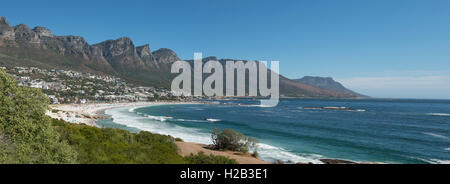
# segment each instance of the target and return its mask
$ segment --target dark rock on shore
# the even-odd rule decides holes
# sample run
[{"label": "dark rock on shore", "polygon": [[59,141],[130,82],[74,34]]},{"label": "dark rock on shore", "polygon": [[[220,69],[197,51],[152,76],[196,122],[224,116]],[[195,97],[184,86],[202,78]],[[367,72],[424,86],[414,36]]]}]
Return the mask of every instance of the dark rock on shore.
[{"label": "dark rock on shore", "polygon": [[325,164],[359,164],[356,162],[346,160],[334,159],[321,159],[319,160]]}]

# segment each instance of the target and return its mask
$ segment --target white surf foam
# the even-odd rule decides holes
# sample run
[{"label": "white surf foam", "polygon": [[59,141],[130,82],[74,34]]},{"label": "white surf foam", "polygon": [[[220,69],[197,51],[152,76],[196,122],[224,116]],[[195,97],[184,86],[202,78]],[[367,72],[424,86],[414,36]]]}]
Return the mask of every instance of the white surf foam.
[{"label": "white surf foam", "polygon": [[274,106],[266,105],[249,105],[253,107],[257,107],[266,108],[272,107]]},{"label": "white surf foam", "polygon": [[173,119],[174,121],[178,121],[193,122],[206,122],[206,120],[197,120],[183,119]]},{"label": "white surf foam", "polygon": [[427,113],[427,115],[432,116],[450,116],[450,114],[444,113]]},{"label": "white surf foam", "polygon": [[284,149],[266,144],[260,143],[258,145],[258,151],[260,158],[264,160],[273,162],[279,160],[286,162],[291,161],[289,162],[297,163],[301,162],[302,163],[308,163],[310,162],[316,164],[323,164],[319,159],[323,158],[322,157],[321,155],[313,154],[300,154],[302,155],[295,154]]},{"label": "white surf foam", "polygon": [[423,161],[433,164],[450,164],[450,160],[446,160],[434,159],[422,159]]},{"label": "white surf foam", "polygon": [[[158,120],[162,117],[154,116],[151,118],[141,116],[134,113],[129,108],[125,108],[109,109],[104,112],[109,115],[113,118],[113,122],[119,124],[138,129],[164,135],[170,135],[174,137],[178,137],[182,139],[187,142],[195,142],[205,144],[212,144],[210,137],[210,133],[201,132],[199,129],[183,127],[177,125],[166,123],[161,123],[163,122]],[[283,162],[290,161],[296,163],[300,162],[305,163],[312,162],[310,163],[322,164],[319,160],[323,156],[314,154],[296,154],[282,148],[277,147],[262,143],[258,143],[258,152],[261,158],[261,159],[272,162],[278,160],[285,161]],[[201,120],[183,120],[186,121],[203,121]]]},{"label": "white surf foam", "polygon": [[444,139],[449,140],[450,140],[450,138],[446,136],[434,133],[427,132],[423,132],[423,134],[429,135],[435,137]]},{"label": "white surf foam", "polygon": [[168,120],[168,119],[172,119],[172,117],[164,116],[155,116],[150,115],[146,116],[150,119],[151,119],[159,121],[163,121],[161,122]]},{"label": "white surf foam", "polygon": [[361,112],[365,112],[367,110],[361,109],[357,109],[353,111]]},{"label": "white surf foam", "polygon": [[200,132],[196,129],[192,128],[187,128],[171,124],[165,123],[161,123],[161,121],[157,120],[159,118],[154,118],[154,119],[146,117],[139,116],[129,112],[127,108],[120,108],[116,109],[111,109],[104,112],[109,115],[113,118],[113,122],[119,124],[138,129],[164,135],[170,135],[174,137],[178,137],[182,139],[187,142],[196,142],[204,144],[211,144],[211,141],[209,137],[209,134]]},{"label": "white surf foam", "polygon": [[134,108],[131,108],[127,111],[131,112],[134,112],[137,107],[132,107]]},{"label": "white surf foam", "polygon": [[206,121],[213,122],[218,122],[222,120],[218,119],[215,119],[210,118],[206,119]]},{"label": "white surf foam", "polygon": [[449,151],[450,151],[450,148],[444,148],[444,150]]}]

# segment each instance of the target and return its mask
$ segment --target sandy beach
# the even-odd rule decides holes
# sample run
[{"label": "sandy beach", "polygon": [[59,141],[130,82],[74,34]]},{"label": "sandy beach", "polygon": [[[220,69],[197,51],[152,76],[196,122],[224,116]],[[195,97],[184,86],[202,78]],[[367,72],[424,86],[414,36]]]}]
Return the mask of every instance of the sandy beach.
[{"label": "sandy beach", "polygon": [[97,120],[105,118],[104,111],[108,109],[118,108],[123,107],[142,107],[154,105],[171,104],[180,104],[197,103],[195,102],[134,102],[130,103],[101,103],[79,104],[66,104],[50,105],[51,110],[47,111],[46,114],[51,117],[57,119],[63,120],[67,122],[78,124],[84,124],[92,126],[96,126],[98,127],[95,123]]}]

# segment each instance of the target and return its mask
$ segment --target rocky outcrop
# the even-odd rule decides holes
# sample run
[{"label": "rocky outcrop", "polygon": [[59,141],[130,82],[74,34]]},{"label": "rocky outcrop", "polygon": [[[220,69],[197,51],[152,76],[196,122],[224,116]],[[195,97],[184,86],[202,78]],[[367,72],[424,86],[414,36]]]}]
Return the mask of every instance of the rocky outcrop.
[{"label": "rocky outcrop", "polygon": [[[137,49],[134,45],[131,39],[127,37],[123,37],[115,40],[109,40],[93,45],[99,48],[103,51],[103,57],[112,65],[114,69],[121,71],[128,70],[144,69],[148,69],[149,65],[144,62],[138,53]],[[141,52],[142,56],[146,54]],[[140,51],[144,51],[141,47]]]},{"label": "rocky outcrop", "polygon": [[346,160],[336,159],[321,159],[319,160],[325,164],[359,164],[356,162]]},{"label": "rocky outcrop", "polygon": [[145,45],[137,47],[136,48],[137,53],[141,60],[148,66],[153,66],[157,67],[160,66],[156,64],[155,58],[154,58],[150,48],[150,45],[148,44]]},{"label": "rocky outcrop", "polygon": [[155,51],[152,53],[154,57],[156,62],[160,64],[168,64],[172,63],[176,61],[179,61],[180,59],[174,51],[170,49],[164,48],[162,48]]},{"label": "rocky outcrop", "polygon": [[2,40],[15,40],[15,34],[14,30],[9,24],[6,19],[7,18],[1,17],[0,18],[0,44]]},{"label": "rocky outcrop", "polygon": [[34,28],[33,31],[36,32],[39,38],[46,37],[53,37],[53,36],[52,32],[48,29],[44,27],[40,27],[38,26]]},{"label": "rocky outcrop", "polygon": [[32,30],[26,25],[22,24],[18,24],[20,25],[14,26],[15,37],[15,41],[22,44],[31,44],[35,45],[40,43],[40,40],[38,34]]}]

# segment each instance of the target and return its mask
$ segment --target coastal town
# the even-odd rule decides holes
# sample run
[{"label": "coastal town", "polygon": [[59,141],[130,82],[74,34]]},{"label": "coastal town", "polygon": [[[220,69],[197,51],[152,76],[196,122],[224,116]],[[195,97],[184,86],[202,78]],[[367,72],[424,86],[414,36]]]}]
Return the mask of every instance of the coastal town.
[{"label": "coastal town", "polygon": [[85,73],[76,71],[55,69],[48,70],[35,67],[13,67],[9,68],[5,67],[0,67],[16,80],[20,86],[24,86],[41,89],[51,100],[51,104],[71,104],[75,103],[80,104],[106,102],[112,102],[116,103],[121,102],[142,102],[160,100],[179,100],[177,101],[187,100],[187,97],[181,96],[175,96],[170,90],[156,87],[141,86],[127,82],[121,78],[109,75],[98,75],[90,73]]}]

